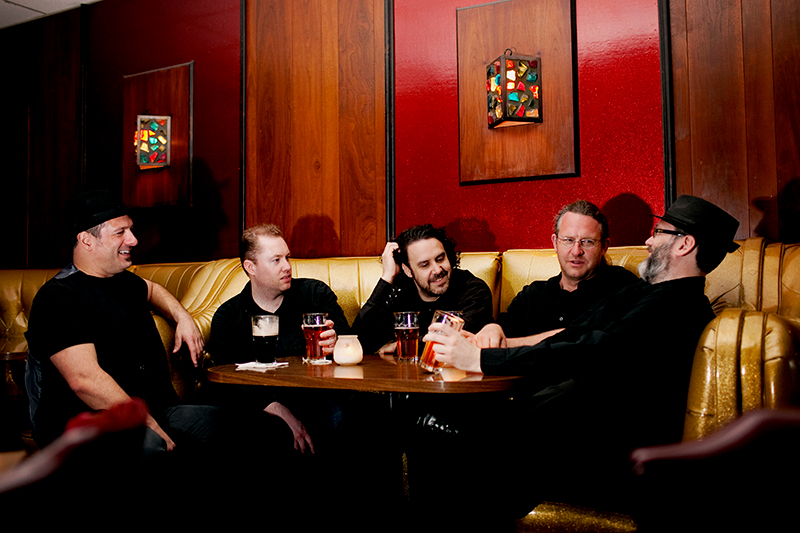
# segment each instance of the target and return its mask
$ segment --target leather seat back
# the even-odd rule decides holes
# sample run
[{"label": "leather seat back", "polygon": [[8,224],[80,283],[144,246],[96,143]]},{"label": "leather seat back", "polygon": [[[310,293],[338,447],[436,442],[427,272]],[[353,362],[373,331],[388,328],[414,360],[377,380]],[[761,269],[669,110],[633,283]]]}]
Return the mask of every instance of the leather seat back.
[{"label": "leather seat back", "polygon": [[[560,273],[560,268],[555,249],[518,249],[505,251],[502,255],[502,265],[499,298],[499,312],[505,312],[513,299],[525,286],[535,281],[543,281]],[[638,275],[638,265],[649,255],[645,246],[627,246],[625,247],[610,247],[606,254],[607,261],[613,265],[621,266]]]},{"label": "leather seat back", "polygon": [[782,408],[800,406],[800,325],[777,314],[739,309],[725,309],[707,326],[698,344],[693,362],[683,437],[684,441],[703,437],[726,425],[745,412],[761,408]]},{"label": "leather seat back", "polygon": [[44,283],[58,273],[60,269],[17,269],[13,270],[0,270],[0,352],[27,352],[27,342],[24,335],[27,330],[31,307],[35,294]]}]

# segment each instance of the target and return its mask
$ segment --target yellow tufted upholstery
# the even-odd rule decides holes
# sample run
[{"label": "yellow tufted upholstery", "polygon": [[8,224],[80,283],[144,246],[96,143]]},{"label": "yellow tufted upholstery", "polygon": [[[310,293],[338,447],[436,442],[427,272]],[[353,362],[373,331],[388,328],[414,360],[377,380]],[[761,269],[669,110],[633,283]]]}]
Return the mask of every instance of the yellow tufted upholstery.
[{"label": "yellow tufted upholstery", "polygon": [[[800,266],[800,244],[769,243],[760,237],[739,241],[740,249],[726,256],[722,264],[707,276],[705,291],[718,316],[707,326],[696,349],[690,384],[683,441],[702,438],[731,422],[744,412],[761,407],[780,408],[800,405]],[[578,508],[566,504],[549,502],[539,506],[523,519],[517,521],[517,532],[588,531],[621,532],[637,529],[629,517]],[[549,278],[559,272],[557,259],[553,250],[511,250],[503,254],[502,284],[500,310],[504,311],[517,292],[528,283]],[[637,273],[637,266],[647,255],[645,247],[609,248],[609,261]],[[604,517],[597,523],[597,515]]]},{"label": "yellow tufted upholstery", "polygon": [[[502,276],[499,307],[499,312],[505,312],[513,299],[525,286],[535,281],[545,280],[556,275],[561,271],[555,251],[551,249],[531,249],[525,250],[519,249],[505,251],[502,256]],[[638,265],[649,255],[645,246],[630,246],[628,247],[610,247],[606,255],[608,262],[613,265],[621,266],[638,275]]]},{"label": "yellow tufted upholstery", "polygon": [[[742,412],[761,406],[778,408],[798,404],[800,353],[800,244],[768,243],[759,237],[740,242],[741,248],[728,256],[707,278],[706,293],[719,316],[706,328],[695,355],[684,435],[685,440],[704,436],[734,419]],[[222,259],[205,263],[141,265],[130,268],[138,275],[159,282],[170,290],[190,312],[207,341],[213,315],[220,304],[239,293],[248,280],[237,259]],[[510,250],[504,253],[463,253],[461,266],[486,281],[493,292],[495,316],[506,309],[513,297],[528,283],[549,278],[560,271],[553,249],[535,250]],[[332,287],[350,323],[367,300],[381,273],[378,257],[293,259],[293,276],[319,279]],[[4,347],[23,348],[29,310],[35,292],[59,270],[0,270],[0,341]],[[630,531],[636,526],[626,517],[550,503],[537,509],[517,524],[520,531],[557,531],[556,521],[571,531]],[[644,246],[610,248],[607,256],[612,264],[620,265],[636,273],[638,264],[648,255]],[[184,397],[191,388],[193,376],[170,355],[175,389]],[[173,328],[162,317],[155,317],[162,339],[171,353]]]},{"label": "yellow tufted upholstery", "polygon": [[197,272],[207,263],[204,262],[198,262],[194,263],[171,263],[140,265],[135,265],[129,268],[130,271],[144,278],[157,283],[168,289],[176,298],[181,299],[186,292],[193,281]]},{"label": "yellow tufted upholstery", "polygon": [[27,344],[24,335],[27,330],[31,306],[34,297],[39,288],[48,280],[56,274],[61,269],[31,269],[27,270],[0,270],[0,352],[27,352]]},{"label": "yellow tufted upholstery", "polygon": [[706,327],[696,350],[691,377],[683,441],[692,440],[706,436],[734,420],[744,412],[760,408],[785,408],[799,405],[800,379],[800,326],[776,314],[738,309],[726,309]]}]

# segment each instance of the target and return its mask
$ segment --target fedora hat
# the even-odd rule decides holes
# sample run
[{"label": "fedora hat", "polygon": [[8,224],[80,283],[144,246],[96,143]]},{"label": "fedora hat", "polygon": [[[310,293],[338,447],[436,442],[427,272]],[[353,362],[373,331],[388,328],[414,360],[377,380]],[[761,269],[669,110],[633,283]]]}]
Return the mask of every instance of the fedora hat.
[{"label": "fedora hat", "polygon": [[682,194],[662,216],[657,217],[671,224],[684,232],[693,236],[701,243],[728,252],[733,252],[740,246],[733,241],[739,226],[738,220],[719,207],[701,198]]},{"label": "fedora hat", "polygon": [[118,197],[107,190],[94,190],[81,193],[72,197],[67,203],[66,212],[72,230],[71,235],[76,235],[106,221],[129,214],[131,210]]}]

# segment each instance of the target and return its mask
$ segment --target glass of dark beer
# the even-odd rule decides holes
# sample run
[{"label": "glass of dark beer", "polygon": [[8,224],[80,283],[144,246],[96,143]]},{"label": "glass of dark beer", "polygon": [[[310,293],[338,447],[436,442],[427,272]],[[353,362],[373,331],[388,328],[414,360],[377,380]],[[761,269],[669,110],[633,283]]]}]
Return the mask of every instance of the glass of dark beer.
[{"label": "glass of dark beer", "polygon": [[[435,359],[435,354],[433,346],[438,343],[431,342],[427,342],[418,365],[429,372],[440,372],[444,364]],[[460,313],[437,310],[436,309],[432,323],[442,323],[459,331],[463,328],[464,320],[460,317]]]},{"label": "glass of dark beer", "polygon": [[417,362],[419,355],[419,312],[415,311],[394,312],[394,328],[397,344],[396,352],[398,360],[411,362],[412,361]]},{"label": "glass of dark beer", "polygon": [[274,363],[276,359],[278,348],[279,318],[277,315],[256,315],[251,317],[253,349],[255,360],[260,363]]},{"label": "glass of dark beer", "polygon": [[319,343],[321,338],[321,334],[329,328],[326,324],[328,313],[305,313],[303,316],[303,331],[306,343],[306,356],[303,360],[303,362],[314,365],[319,365],[330,364],[332,361],[326,358],[322,348]]}]

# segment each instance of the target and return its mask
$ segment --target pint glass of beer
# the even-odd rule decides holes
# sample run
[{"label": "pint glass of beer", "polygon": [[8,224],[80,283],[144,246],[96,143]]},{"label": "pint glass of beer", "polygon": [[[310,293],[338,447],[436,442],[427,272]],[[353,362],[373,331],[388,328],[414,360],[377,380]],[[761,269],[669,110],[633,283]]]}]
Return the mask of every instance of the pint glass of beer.
[{"label": "pint glass of beer", "polygon": [[[434,342],[427,342],[419,362],[419,366],[430,372],[440,372],[444,364],[435,359],[435,354],[433,348]],[[459,331],[463,328],[464,322],[457,312],[452,312],[436,310],[433,318],[432,323],[443,323]]]},{"label": "pint glass of beer", "polygon": [[419,313],[415,311],[405,311],[403,312],[395,312],[394,315],[395,322],[394,327],[397,344],[396,352],[398,360],[403,361],[417,361],[419,354],[418,350],[419,342]]},{"label": "pint glass of beer", "polygon": [[254,357],[257,362],[262,363],[275,363],[278,347],[279,319],[278,315],[257,315],[251,317],[253,347]]},{"label": "pint glass of beer", "polygon": [[326,324],[328,313],[305,313],[303,316],[303,329],[306,345],[306,356],[302,361],[306,363],[315,365],[330,364],[331,360],[327,360],[319,343],[321,334],[329,328]]}]

